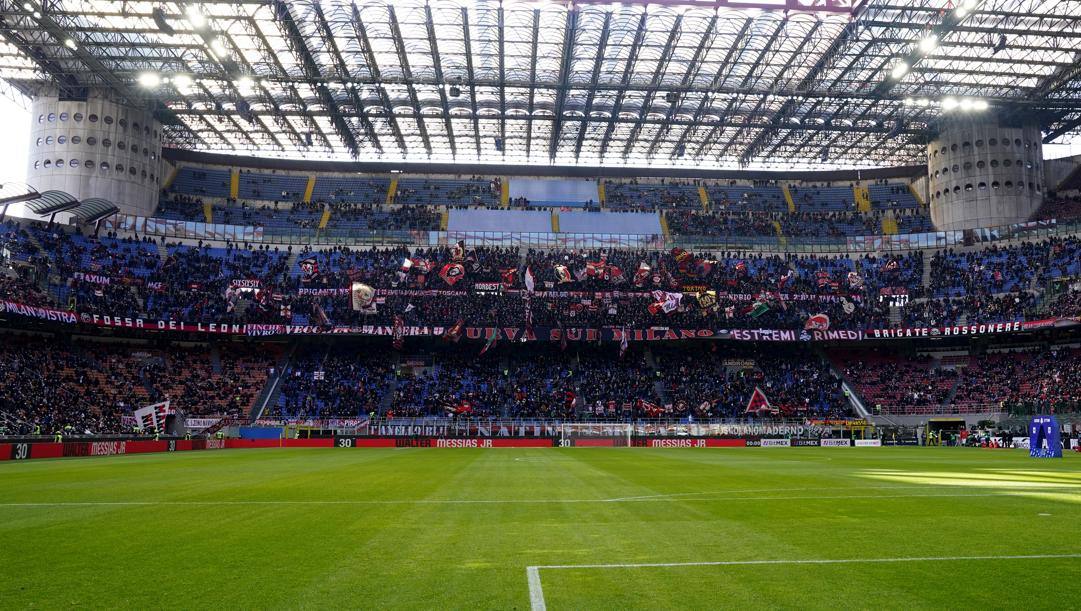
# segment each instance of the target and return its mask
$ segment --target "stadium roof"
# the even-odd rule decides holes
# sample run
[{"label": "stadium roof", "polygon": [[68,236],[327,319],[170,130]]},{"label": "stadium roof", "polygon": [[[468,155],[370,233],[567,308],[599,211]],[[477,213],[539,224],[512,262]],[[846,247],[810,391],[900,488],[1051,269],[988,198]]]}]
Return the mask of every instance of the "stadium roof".
[{"label": "stadium roof", "polygon": [[985,113],[1039,120],[1048,142],[1081,127],[1081,0],[866,0],[853,8],[847,0],[670,0],[652,3],[540,2],[469,0],[322,1],[126,2],[99,0],[0,0],[0,79],[27,94],[58,85],[65,96],[77,98],[104,87],[136,105],[153,107],[166,125],[167,144],[187,149],[301,158],[631,166],[727,166],[811,163],[879,166],[923,162],[923,146],[944,114]]}]

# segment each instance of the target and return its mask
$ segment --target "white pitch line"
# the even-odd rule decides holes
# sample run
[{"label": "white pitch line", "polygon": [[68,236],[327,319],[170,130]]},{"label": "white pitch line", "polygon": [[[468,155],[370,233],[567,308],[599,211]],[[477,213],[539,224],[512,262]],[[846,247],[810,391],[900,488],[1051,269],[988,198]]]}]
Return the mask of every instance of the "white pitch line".
[{"label": "white pitch line", "polygon": [[927,562],[1012,560],[1081,559],[1081,553],[1062,554],[999,555],[911,557],[878,558],[820,559],[781,559],[726,561],[653,563],[629,563],[566,565],[547,565],[527,566],[526,570],[532,611],[547,611],[540,574],[540,570],[611,569],[716,566],[783,565],[816,565]]},{"label": "white pitch line", "polygon": [[802,496],[693,497],[676,495],[661,497],[631,497],[600,499],[415,499],[381,500],[219,500],[193,501],[81,501],[59,502],[0,502],[0,507],[82,507],[105,506],[229,506],[292,505],[305,506],[336,505],[359,506],[398,505],[526,505],[565,504],[673,502],[735,502],[758,501],[798,501],[805,500],[864,499],[933,498],[993,497],[1010,498],[1012,493],[1031,491],[1062,491],[1061,487],[1028,487],[1004,489],[995,492],[975,493],[886,494],[830,495]]},{"label": "white pitch line", "polygon": [[546,606],[539,571],[539,567],[531,566],[526,568],[528,586],[530,595],[530,603],[532,611],[546,611]]}]

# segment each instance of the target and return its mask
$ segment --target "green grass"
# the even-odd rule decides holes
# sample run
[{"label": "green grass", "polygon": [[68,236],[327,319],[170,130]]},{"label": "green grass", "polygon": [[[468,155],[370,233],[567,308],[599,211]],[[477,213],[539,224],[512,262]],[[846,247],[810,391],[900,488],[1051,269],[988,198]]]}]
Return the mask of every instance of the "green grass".
[{"label": "green grass", "polygon": [[[1020,452],[959,449],[640,449],[447,450],[443,449],[313,449],[220,451],[0,463],[0,608],[286,608],[309,607],[530,609],[526,567],[540,565],[1081,554],[1081,457],[1037,461]],[[1081,557],[834,564],[780,564],[539,570],[548,609],[775,607],[780,608],[1031,608],[1078,607]]]}]

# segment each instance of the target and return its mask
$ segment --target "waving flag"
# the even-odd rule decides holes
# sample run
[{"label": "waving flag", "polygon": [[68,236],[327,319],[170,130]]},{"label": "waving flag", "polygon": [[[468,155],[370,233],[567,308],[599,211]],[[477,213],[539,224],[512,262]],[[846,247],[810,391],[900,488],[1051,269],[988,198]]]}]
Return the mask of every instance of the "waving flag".
[{"label": "waving flag", "polygon": [[619,354],[619,358],[622,359],[628,347],[628,336],[626,327],[624,326],[622,329],[622,335],[620,345]]},{"label": "waving flag", "polygon": [[492,347],[497,344],[499,333],[498,329],[493,328],[491,333],[488,338],[487,341],[480,351],[478,357],[483,355]]},{"label": "waving flag", "polygon": [[532,293],[535,289],[535,279],[532,271],[530,266],[527,266],[524,275],[524,283],[526,288],[528,292]]},{"label": "waving flag", "polygon": [[351,301],[353,310],[368,313],[372,313],[376,311],[376,307],[374,304],[374,289],[370,286],[366,284],[354,281],[351,285]]},{"label": "waving flag", "polygon": [[636,271],[633,280],[633,284],[638,287],[643,287],[649,280],[651,272],[651,267],[644,262],[641,262]]},{"label": "waving flag", "polygon": [[316,280],[320,274],[319,264],[317,259],[313,257],[309,257],[300,261],[299,265],[302,272],[302,280],[305,282],[310,282]]},{"label": "waving flag", "polygon": [[503,288],[508,289],[513,288],[517,274],[517,268],[509,268],[501,271],[501,281]]},{"label": "waving flag", "polygon": [[814,330],[825,331],[829,329],[830,325],[830,318],[825,314],[819,313],[808,318],[805,323],[804,328],[806,330]]},{"label": "waving flag", "polygon": [[751,318],[756,319],[764,314],[769,311],[770,307],[766,302],[762,301],[755,301],[752,305],[752,307],[749,313]]},{"label": "waving flag", "polygon": [[456,343],[461,339],[464,327],[464,319],[460,318],[456,323],[445,331],[442,337],[444,341]]},{"label": "waving flag", "polygon": [[764,393],[756,386],[748,403],[745,413],[755,414],[768,413],[776,413],[776,410],[770,404]]},{"label": "waving flag", "polygon": [[458,263],[447,263],[442,268],[439,275],[448,285],[453,286],[464,277],[465,270],[462,264]]},{"label": "waving flag", "polygon": [[656,290],[651,293],[654,302],[646,307],[650,313],[655,315],[661,312],[668,314],[678,309],[681,303],[683,294],[679,293]]}]

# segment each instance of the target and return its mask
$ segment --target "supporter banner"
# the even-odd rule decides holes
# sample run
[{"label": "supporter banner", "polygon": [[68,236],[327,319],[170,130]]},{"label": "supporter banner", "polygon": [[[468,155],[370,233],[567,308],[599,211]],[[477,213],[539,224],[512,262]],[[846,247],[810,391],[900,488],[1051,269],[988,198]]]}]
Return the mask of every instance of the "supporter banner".
[{"label": "supporter banner", "polygon": [[534,423],[526,422],[509,426],[467,422],[457,423],[445,422],[433,424],[383,424],[370,428],[370,435],[380,437],[386,436],[391,437],[426,436],[435,437],[489,437],[512,438],[535,437],[557,437],[560,433],[560,425],[553,423]]},{"label": "supporter banner", "polygon": [[108,276],[97,274],[80,272],[76,272],[71,276],[72,280],[102,285],[107,285],[111,284],[111,278]]},{"label": "supporter banner", "polygon": [[792,447],[791,439],[784,438],[786,439],[760,439],[760,447]]},{"label": "supporter banner", "polygon": [[183,321],[167,320],[149,320],[138,318],[104,315],[83,313],[78,316],[78,321],[86,324],[103,327],[125,328],[138,330],[190,332],[213,334],[245,334],[247,325],[235,323],[192,323]]},{"label": "supporter banner", "polygon": [[829,439],[825,438],[820,440],[820,447],[851,447],[850,439]]},{"label": "supporter banner", "polygon": [[258,279],[232,279],[230,282],[230,286],[237,288],[260,288],[262,282]]},{"label": "supporter banner", "polygon": [[351,288],[302,288],[304,287],[298,289],[297,294],[300,296],[343,296],[350,295],[351,291]]},{"label": "supporter banner", "polygon": [[255,422],[255,426],[291,426],[307,428],[328,429],[355,429],[366,423],[367,419],[348,418],[350,419],[260,419]]},{"label": "supporter banner", "polygon": [[[969,336],[1008,333],[1026,330],[1026,323],[1019,321],[1018,322],[996,323],[978,323],[946,327],[897,328],[893,329],[874,329],[866,331],[866,338],[871,339],[894,338],[930,337]],[[1034,321],[1034,325],[1044,321]]]},{"label": "supporter banner", "polygon": [[222,419],[218,418],[186,418],[184,423],[187,428],[198,431],[207,428],[216,424]]},{"label": "supporter banner", "polygon": [[[583,328],[536,327],[528,336],[522,327],[463,327],[463,336],[473,340],[484,340],[496,333],[499,339],[513,341],[622,342],[625,333],[629,342],[640,342],[709,339],[751,342],[788,342],[855,341],[890,339],[956,337],[993,335],[1081,325],[1081,317],[1051,317],[1039,320],[996,323],[976,323],[946,327],[935,327],[859,330],[747,329],[686,328],[662,326],[625,330],[621,327]],[[173,320],[158,320],[100,314],[81,313],[27,305],[10,301],[0,301],[0,312],[46,321],[148,331],[163,331],[258,336],[313,335],[394,336],[393,325],[366,325],[350,326],[271,324],[247,324],[224,322],[192,322]],[[414,326],[403,327],[405,337],[444,336],[445,326]]]},{"label": "supporter banner", "polygon": [[880,439],[858,439],[853,443],[857,447],[881,447],[882,443]]},{"label": "supporter banner", "polygon": [[35,306],[31,306],[9,301],[0,301],[0,307],[4,313],[8,313],[26,317],[55,322],[60,322],[68,324],[73,324],[78,322],[76,314],[72,312],[53,309]]}]

